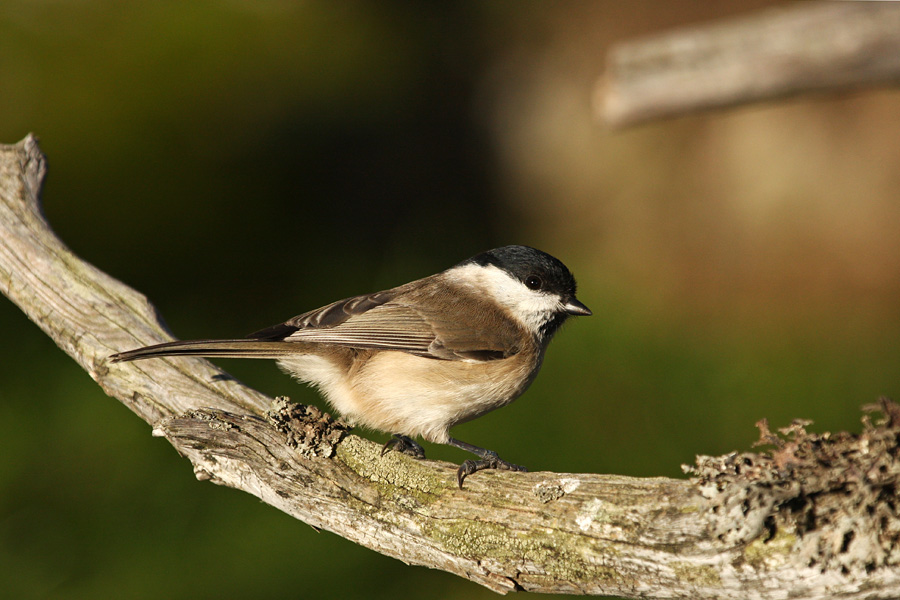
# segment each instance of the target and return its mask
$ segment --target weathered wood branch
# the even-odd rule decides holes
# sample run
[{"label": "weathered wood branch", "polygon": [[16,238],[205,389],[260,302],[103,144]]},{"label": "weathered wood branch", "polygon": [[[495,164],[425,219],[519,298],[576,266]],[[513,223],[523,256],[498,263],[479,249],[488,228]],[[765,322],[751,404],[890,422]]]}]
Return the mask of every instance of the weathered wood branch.
[{"label": "weathered wood branch", "polygon": [[522,590],[664,598],[892,598],[900,596],[900,523],[895,498],[900,472],[897,459],[900,413],[895,405],[883,401],[884,424],[868,424],[861,435],[810,436],[799,424],[777,437],[762,428],[762,440],[777,447],[774,452],[701,459],[692,480],[576,474],[488,472],[469,478],[463,491],[455,486],[455,465],[411,458],[392,452],[382,456],[378,445],[347,433],[344,426],[315,409],[268,398],[239,384],[203,359],[185,358],[110,365],[104,359],[113,352],[170,339],[150,303],[141,295],[77,258],[56,238],[41,213],[39,198],[46,161],[31,135],[17,145],[0,147],[0,289],[93,377],[107,393],[128,406],[193,463],[197,478],[244,490],[296,518],[403,561],[449,571],[498,591]]},{"label": "weathered wood branch", "polygon": [[900,80],[900,2],[813,2],[796,4],[725,22],[682,30],[620,44],[609,52],[605,73],[595,88],[595,113],[608,124],[617,127],[704,110],[774,99],[809,92],[842,90],[864,86],[897,84]]}]

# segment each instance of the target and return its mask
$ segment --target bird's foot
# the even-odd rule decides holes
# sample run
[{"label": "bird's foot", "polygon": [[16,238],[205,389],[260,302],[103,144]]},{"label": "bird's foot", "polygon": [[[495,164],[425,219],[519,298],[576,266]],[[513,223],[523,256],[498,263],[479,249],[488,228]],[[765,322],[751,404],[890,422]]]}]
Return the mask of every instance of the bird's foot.
[{"label": "bird's foot", "polygon": [[527,468],[502,460],[494,451],[485,451],[480,460],[474,460],[470,459],[463,462],[457,470],[457,479],[460,490],[462,489],[465,478],[469,475],[482,470],[495,469],[508,470],[522,472],[527,472]]},{"label": "bird's foot", "polygon": [[414,458],[421,459],[425,459],[425,452],[422,446],[407,436],[396,434],[384,444],[381,454],[383,457],[389,450],[393,449]]}]

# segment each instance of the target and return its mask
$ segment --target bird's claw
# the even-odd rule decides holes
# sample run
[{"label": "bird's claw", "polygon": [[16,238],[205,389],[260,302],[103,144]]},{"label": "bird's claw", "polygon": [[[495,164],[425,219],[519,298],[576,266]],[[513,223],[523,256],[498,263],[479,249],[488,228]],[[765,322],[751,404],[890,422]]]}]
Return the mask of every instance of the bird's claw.
[{"label": "bird's claw", "polygon": [[481,470],[494,469],[508,470],[522,472],[527,472],[527,468],[506,461],[499,458],[496,453],[492,453],[481,460],[476,460],[468,459],[461,464],[457,471],[457,479],[460,490],[462,489],[464,480],[467,476]]},{"label": "bird's claw", "polygon": [[421,459],[425,459],[425,452],[422,446],[407,436],[399,435],[394,435],[382,446],[381,456],[384,456],[389,450],[393,449],[414,458]]}]

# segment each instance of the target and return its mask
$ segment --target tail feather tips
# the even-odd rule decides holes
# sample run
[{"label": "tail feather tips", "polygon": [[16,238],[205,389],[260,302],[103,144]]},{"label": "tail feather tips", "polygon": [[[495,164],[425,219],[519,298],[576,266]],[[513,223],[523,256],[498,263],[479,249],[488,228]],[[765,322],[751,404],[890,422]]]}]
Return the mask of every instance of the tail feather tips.
[{"label": "tail feather tips", "polygon": [[205,340],[169,342],[140,348],[111,355],[108,360],[114,363],[131,361],[157,357],[178,356],[216,357],[229,358],[279,358],[297,352],[296,344],[284,342],[268,342],[239,339],[237,340]]}]

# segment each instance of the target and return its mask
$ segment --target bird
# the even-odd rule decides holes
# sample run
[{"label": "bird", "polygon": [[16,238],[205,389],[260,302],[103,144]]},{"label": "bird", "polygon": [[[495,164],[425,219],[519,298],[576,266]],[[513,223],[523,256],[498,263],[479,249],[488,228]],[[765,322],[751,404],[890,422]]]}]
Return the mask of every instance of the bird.
[{"label": "bird", "polygon": [[450,429],[506,405],[521,396],[537,376],[550,341],[569,316],[591,316],[591,310],[576,298],[576,281],[569,269],[557,258],[530,246],[510,245],[485,251],[433,275],[379,292],[345,298],[238,339],[213,339],[167,342],[110,355],[109,360],[114,363],[164,357],[188,356],[275,359],[280,368],[300,381],[317,388],[331,406],[352,424],[392,434],[381,454],[391,449],[422,459],[426,454],[415,438],[459,448],[479,457],[463,461],[456,473],[460,489],[467,476],[485,469],[527,471],[524,467],[502,460],[496,452],[450,437]]}]

